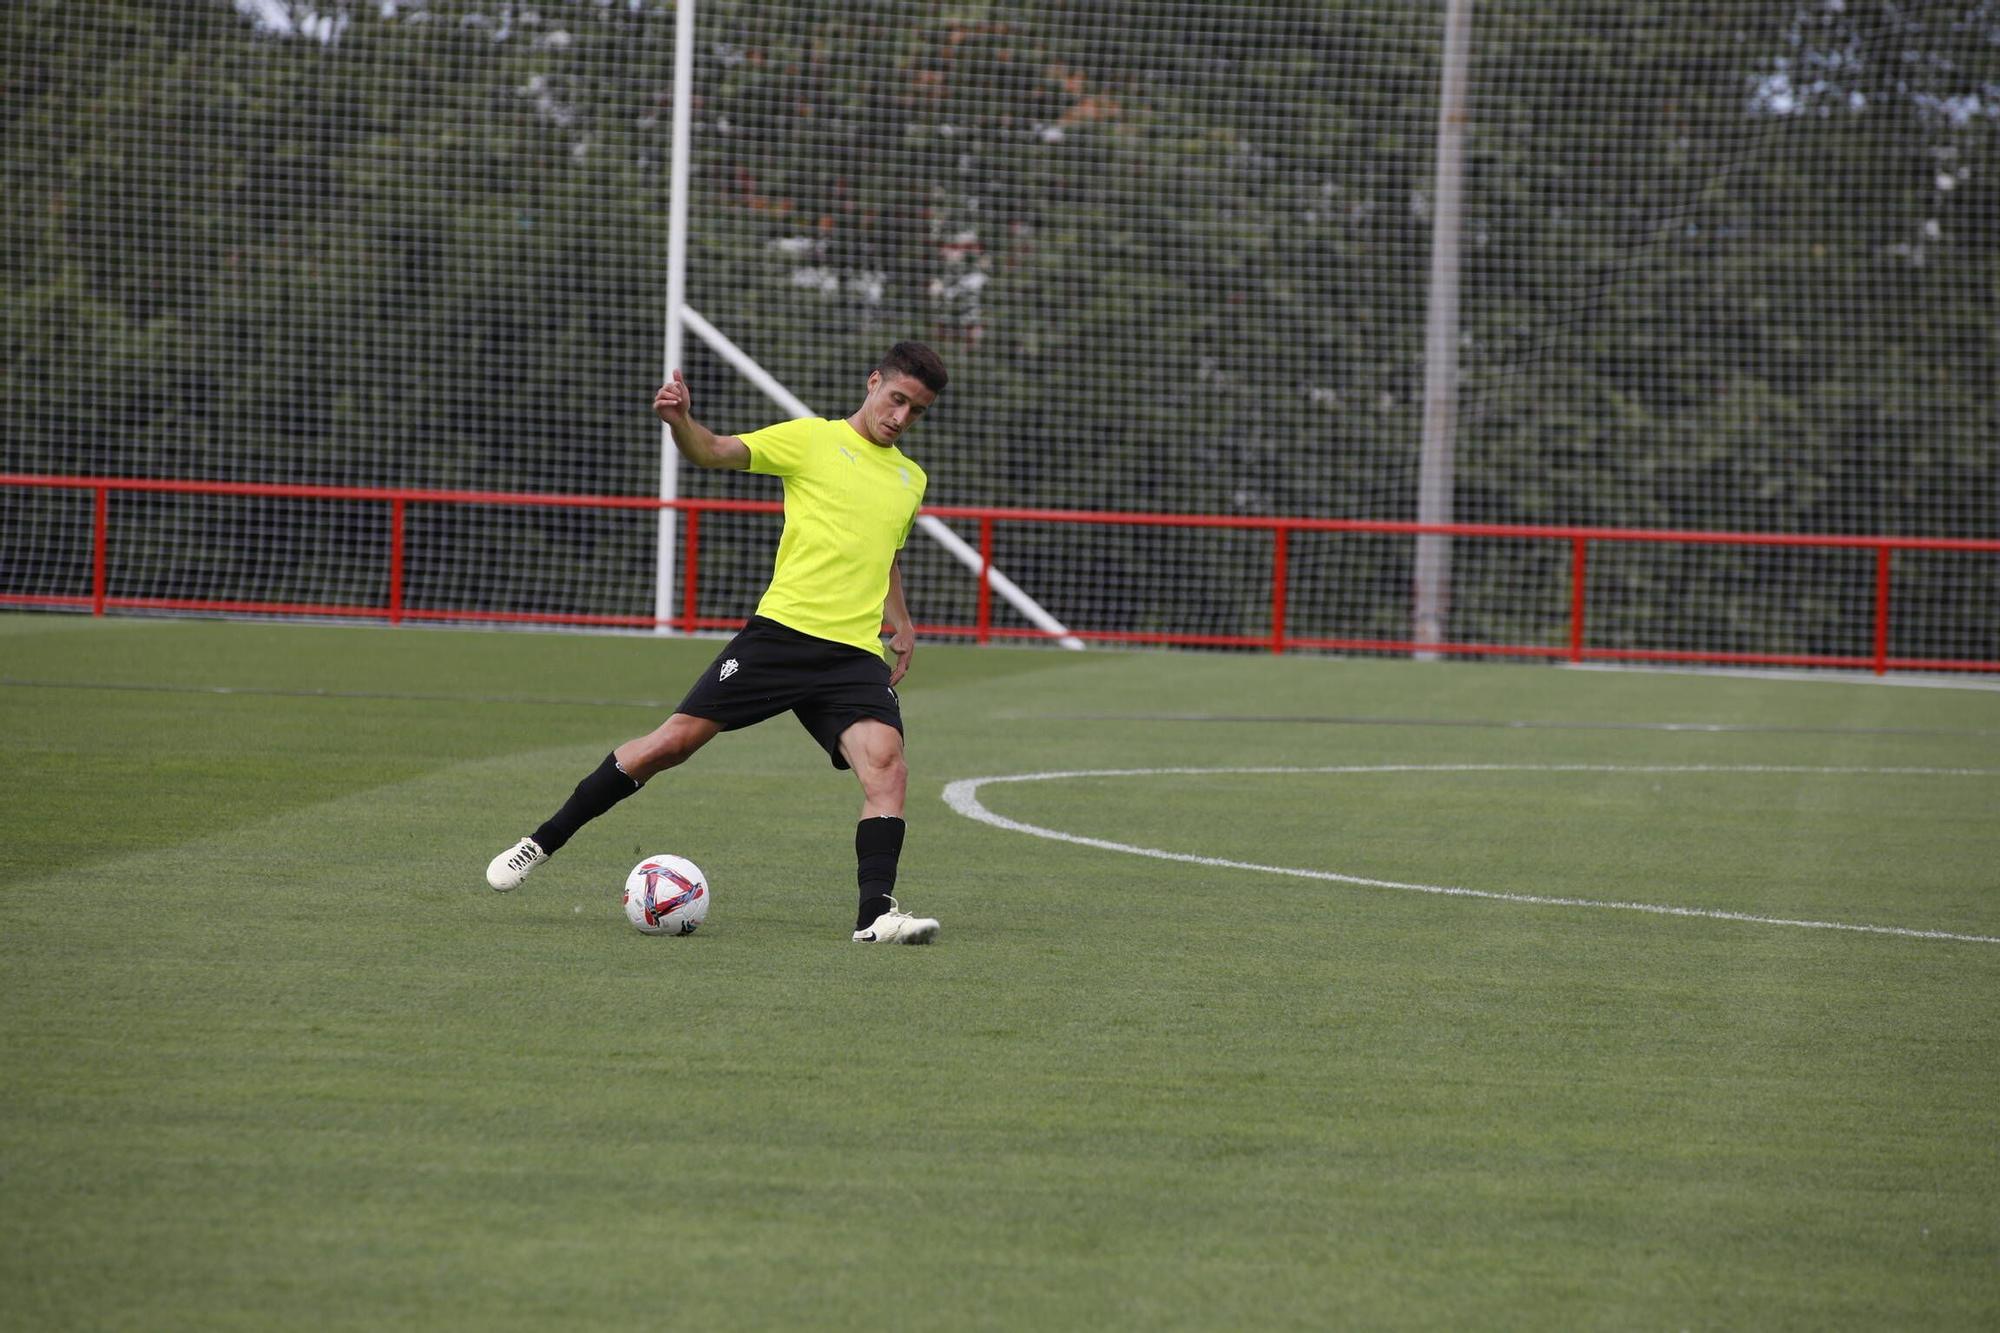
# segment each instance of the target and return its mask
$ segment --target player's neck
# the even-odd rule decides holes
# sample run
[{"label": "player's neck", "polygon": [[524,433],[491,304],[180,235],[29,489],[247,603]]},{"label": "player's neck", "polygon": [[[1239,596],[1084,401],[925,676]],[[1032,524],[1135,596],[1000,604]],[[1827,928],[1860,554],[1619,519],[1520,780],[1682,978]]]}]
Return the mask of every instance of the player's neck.
[{"label": "player's neck", "polygon": [[858,420],[860,413],[844,420],[853,433],[865,442],[876,447],[885,449],[892,448],[892,444],[874,439],[863,430]]}]

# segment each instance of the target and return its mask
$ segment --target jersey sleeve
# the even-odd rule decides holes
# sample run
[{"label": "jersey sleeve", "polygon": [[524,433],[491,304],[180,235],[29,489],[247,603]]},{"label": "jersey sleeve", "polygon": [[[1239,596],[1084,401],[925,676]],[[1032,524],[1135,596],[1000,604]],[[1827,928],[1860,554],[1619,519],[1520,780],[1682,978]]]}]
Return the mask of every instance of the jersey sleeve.
[{"label": "jersey sleeve", "polygon": [[911,512],[903,527],[895,548],[899,553],[905,547],[922,503],[924,491],[927,486],[927,478],[919,474],[919,482],[917,486],[916,504],[912,507]]},{"label": "jersey sleeve", "polygon": [[751,460],[747,470],[753,473],[784,477],[800,472],[807,454],[808,442],[815,427],[822,424],[814,419],[805,418],[775,424],[739,437],[750,452]]}]

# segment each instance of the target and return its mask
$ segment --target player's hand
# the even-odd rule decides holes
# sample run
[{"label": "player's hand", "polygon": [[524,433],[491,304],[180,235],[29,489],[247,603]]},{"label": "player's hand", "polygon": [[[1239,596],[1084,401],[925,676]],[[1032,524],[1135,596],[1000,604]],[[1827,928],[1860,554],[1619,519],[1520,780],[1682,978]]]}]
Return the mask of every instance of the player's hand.
[{"label": "player's hand", "polygon": [[890,651],[895,655],[896,661],[891,673],[889,683],[892,688],[908,673],[915,646],[914,633],[906,628],[895,632],[889,640]]},{"label": "player's hand", "polygon": [[691,393],[680,371],[676,369],[672,372],[671,379],[658,390],[652,406],[661,420],[670,426],[680,426],[686,424],[691,404]]}]

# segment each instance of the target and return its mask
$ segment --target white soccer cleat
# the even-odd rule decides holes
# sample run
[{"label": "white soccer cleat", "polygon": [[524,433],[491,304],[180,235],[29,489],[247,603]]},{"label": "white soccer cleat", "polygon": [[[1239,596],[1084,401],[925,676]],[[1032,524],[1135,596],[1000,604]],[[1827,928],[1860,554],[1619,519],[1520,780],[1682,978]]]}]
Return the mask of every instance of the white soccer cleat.
[{"label": "white soccer cleat", "polygon": [[852,937],[854,942],[898,943],[915,945],[930,943],[940,932],[940,923],[937,919],[917,917],[901,911],[895,899],[891,898],[891,906],[868,927],[854,932]]},{"label": "white soccer cleat", "polygon": [[486,872],[487,881],[494,891],[507,892],[517,888],[533,869],[548,859],[548,854],[531,838],[523,838],[514,846],[493,859]]}]

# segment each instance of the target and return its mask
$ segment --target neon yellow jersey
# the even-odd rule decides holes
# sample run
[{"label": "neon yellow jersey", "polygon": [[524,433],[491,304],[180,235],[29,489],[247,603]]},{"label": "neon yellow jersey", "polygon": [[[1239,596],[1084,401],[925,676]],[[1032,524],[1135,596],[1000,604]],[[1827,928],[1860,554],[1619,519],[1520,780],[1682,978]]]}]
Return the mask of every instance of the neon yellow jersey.
[{"label": "neon yellow jersey", "polygon": [[785,518],[771,580],[755,612],[808,635],[882,654],[881,632],[891,564],[908,537],[928,483],[924,470],[895,447],[871,444],[846,421],[807,418],[780,423],[741,437],[752,455],[748,471],[783,478]]}]

